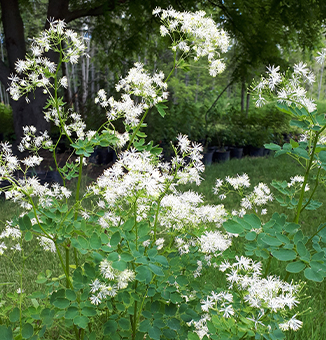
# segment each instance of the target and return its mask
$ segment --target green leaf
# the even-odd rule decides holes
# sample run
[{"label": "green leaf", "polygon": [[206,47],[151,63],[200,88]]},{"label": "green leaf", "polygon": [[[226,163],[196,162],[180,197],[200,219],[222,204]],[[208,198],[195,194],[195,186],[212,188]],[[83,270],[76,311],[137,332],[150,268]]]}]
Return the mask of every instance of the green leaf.
[{"label": "green leaf", "polygon": [[299,148],[299,143],[295,141],[292,139],[290,139],[290,143],[293,149],[297,148],[298,146]]},{"label": "green leaf", "polygon": [[83,307],[81,311],[81,314],[85,316],[95,316],[97,314],[95,305],[94,307]]},{"label": "green leaf", "polygon": [[302,241],[298,241],[297,246],[296,244],[297,251],[300,257],[306,257],[306,256],[308,252],[303,242]]},{"label": "green leaf", "polygon": [[87,240],[83,237],[82,236],[78,236],[78,238],[77,239],[82,248],[87,249],[89,248],[89,244]]},{"label": "green leaf", "polygon": [[315,271],[311,268],[306,268],[304,272],[304,276],[309,280],[317,282],[321,282],[323,281],[323,277],[320,273]]},{"label": "green leaf", "polygon": [[160,103],[156,104],[155,107],[156,107],[158,111],[162,118],[163,116],[163,119],[166,114],[167,113],[163,110],[167,108],[168,108],[168,107]]},{"label": "green leaf", "polygon": [[67,308],[70,305],[70,301],[68,299],[64,298],[58,298],[54,300],[53,305],[58,308],[63,309]]},{"label": "green leaf", "polygon": [[158,340],[162,339],[161,338],[161,330],[157,327],[153,327],[149,329],[148,334],[149,335],[151,339]]},{"label": "green leaf", "polygon": [[67,310],[65,314],[65,318],[68,319],[73,319],[77,316],[79,315],[79,311],[77,307],[70,306]]},{"label": "green leaf", "polygon": [[22,328],[22,338],[24,339],[28,339],[32,337],[34,332],[33,327],[31,324],[27,323],[25,323]]},{"label": "green leaf", "polygon": [[131,218],[129,219],[124,223],[121,225],[121,227],[124,231],[128,231],[132,230],[133,226],[134,226],[135,222],[134,218]]},{"label": "green leaf", "polygon": [[[259,229],[261,226],[261,222],[260,220],[257,216],[253,214],[248,214],[250,215],[245,215],[243,218],[244,221],[250,224],[251,228],[249,230],[253,228],[255,229]],[[241,218],[240,221],[242,221]]]},{"label": "green leaf", "polygon": [[156,265],[150,263],[149,266],[150,269],[155,275],[160,276],[164,276],[164,273],[160,267]]},{"label": "green leaf", "polygon": [[282,243],[286,244],[289,244],[290,242],[289,238],[286,236],[282,234],[277,232],[276,234],[275,232],[275,235],[279,241],[280,240]]},{"label": "green leaf", "polygon": [[12,330],[10,326],[7,328],[6,326],[2,325],[0,325],[0,328],[1,340],[12,340],[14,339],[13,336]]},{"label": "green leaf", "polygon": [[302,271],[306,266],[305,263],[299,260],[299,261],[289,263],[286,268],[287,271],[291,273],[298,273]]},{"label": "green leaf", "polygon": [[65,293],[67,299],[71,301],[77,300],[76,299],[76,293],[70,289],[67,289]]},{"label": "green leaf", "polygon": [[89,317],[83,316],[76,316],[73,320],[74,324],[81,328],[85,329],[90,321],[88,318]]},{"label": "green leaf", "polygon": [[165,314],[168,316],[174,316],[176,314],[177,310],[177,306],[175,304],[171,303],[167,305],[165,305]]},{"label": "green leaf", "polygon": [[281,150],[281,147],[279,145],[272,143],[268,144],[264,144],[264,147],[267,149],[275,151]]},{"label": "green leaf", "polygon": [[121,318],[118,322],[119,325],[121,329],[125,330],[129,330],[130,328],[130,320],[126,318]]},{"label": "green leaf", "polygon": [[146,284],[150,283],[150,282],[152,278],[152,273],[150,269],[148,267],[144,265],[139,265],[141,266],[136,267],[136,270],[137,274],[135,278],[140,281],[143,282],[147,283]]},{"label": "green leaf", "polygon": [[117,232],[115,232],[112,236],[110,241],[110,245],[113,247],[115,247],[119,244],[121,240],[121,236],[118,230]]},{"label": "green leaf", "polygon": [[94,232],[91,237],[89,243],[90,241],[90,247],[93,249],[98,249],[100,248],[102,244],[101,242],[101,238]]},{"label": "green leaf", "polygon": [[278,249],[280,250],[276,250],[272,251],[272,255],[277,259],[281,261],[290,261],[295,259],[296,257],[296,252],[292,250],[288,249]]},{"label": "green leaf", "polygon": [[188,336],[187,339],[190,340],[200,340],[199,336],[195,333],[191,332],[188,332]]},{"label": "green leaf", "polygon": [[19,320],[20,316],[20,312],[19,308],[16,307],[10,312],[9,317],[10,322],[15,322]]},{"label": "green leaf", "polygon": [[262,238],[262,241],[268,244],[268,245],[275,246],[279,246],[283,243],[282,242],[278,240],[278,239],[265,234]]},{"label": "green leaf", "polygon": [[127,269],[127,263],[124,261],[115,261],[117,262],[113,262],[112,265],[113,268],[119,270],[119,271],[123,271],[123,270]]},{"label": "green leaf", "polygon": [[138,236],[141,237],[142,237],[149,234],[150,230],[149,224],[147,223],[140,223],[138,226]]},{"label": "green leaf", "polygon": [[285,231],[287,231],[289,233],[296,233],[296,232],[300,227],[300,225],[292,222],[291,223],[287,223],[285,227]]},{"label": "green leaf", "polygon": [[181,326],[180,327],[180,322],[179,320],[175,318],[170,318],[172,319],[169,319],[167,323],[168,327],[174,330],[179,330]]},{"label": "green leaf", "polygon": [[33,238],[33,233],[31,231],[27,231],[24,237],[27,242],[31,241]]},{"label": "green leaf", "polygon": [[110,320],[108,321],[103,325],[104,331],[104,335],[110,335],[114,334],[117,330],[118,329],[118,325],[116,321],[114,320]]},{"label": "green leaf", "polygon": [[36,281],[35,279],[35,282],[41,284],[46,282],[47,280],[47,278],[44,273],[43,274],[42,272],[38,274],[37,279]]},{"label": "green leaf", "polygon": [[235,221],[231,220],[229,220],[225,222],[224,221],[223,226],[227,232],[234,234],[241,234],[244,230],[244,229],[240,224]]},{"label": "green leaf", "polygon": [[150,321],[147,319],[146,319],[142,321],[139,326],[139,331],[144,332],[148,332],[148,330],[152,327]]},{"label": "green leaf", "polygon": [[245,235],[245,237],[248,241],[252,241],[255,240],[255,239],[257,235],[254,231],[250,232]]},{"label": "green leaf", "polygon": [[30,218],[25,214],[24,216],[19,218],[18,221],[19,226],[22,231],[27,230],[33,229],[32,228],[32,224]]},{"label": "green leaf", "polygon": [[326,151],[320,151],[319,155],[318,155],[320,160],[322,163],[326,163]]}]

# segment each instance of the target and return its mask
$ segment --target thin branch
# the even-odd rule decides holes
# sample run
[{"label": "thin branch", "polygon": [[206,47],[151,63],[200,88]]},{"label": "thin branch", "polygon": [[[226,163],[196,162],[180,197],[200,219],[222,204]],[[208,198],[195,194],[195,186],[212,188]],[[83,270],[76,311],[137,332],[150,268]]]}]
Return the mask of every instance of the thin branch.
[{"label": "thin branch", "polygon": [[115,2],[116,1],[112,0],[111,1],[107,1],[106,3],[94,8],[85,8],[72,11],[68,11],[68,12],[65,17],[65,22],[69,22],[82,17],[93,16],[98,16],[102,15],[106,11],[113,11],[115,8]]}]

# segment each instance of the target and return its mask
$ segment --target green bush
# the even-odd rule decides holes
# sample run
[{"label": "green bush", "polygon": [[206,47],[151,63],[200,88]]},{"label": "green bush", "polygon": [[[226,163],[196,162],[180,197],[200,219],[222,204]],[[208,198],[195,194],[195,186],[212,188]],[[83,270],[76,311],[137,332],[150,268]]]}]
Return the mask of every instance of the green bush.
[{"label": "green bush", "polygon": [[15,137],[14,129],[13,120],[12,108],[8,105],[6,105],[2,103],[0,103],[0,134],[2,134],[4,140],[8,140],[11,141],[16,138]]}]

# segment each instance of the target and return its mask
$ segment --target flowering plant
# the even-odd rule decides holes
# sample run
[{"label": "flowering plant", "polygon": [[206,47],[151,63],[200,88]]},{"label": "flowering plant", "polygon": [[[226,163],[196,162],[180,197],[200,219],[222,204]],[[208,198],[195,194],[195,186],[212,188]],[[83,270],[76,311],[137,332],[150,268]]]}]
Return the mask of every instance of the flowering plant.
[{"label": "flowering plant", "polygon": [[[64,328],[67,339],[183,339],[243,339],[252,337],[270,339],[280,338],[287,329],[297,330],[302,325],[293,310],[299,302],[301,285],[285,282],[267,272],[262,276],[261,264],[245,257],[237,257],[231,247],[234,236],[245,236],[249,242],[247,253],[271,259],[270,254],[282,261],[293,261],[305,248],[305,238],[297,236],[299,227],[296,223],[286,223],[284,217],[274,214],[273,219],[264,224],[256,212],[272,198],[268,186],[260,184],[250,193],[245,193],[250,184],[246,175],[218,180],[214,191],[222,198],[231,190],[237,190],[243,197],[240,212],[228,212],[222,204],[210,205],[204,204],[202,196],[191,191],[180,192],[178,185],[192,183],[201,184],[204,167],[201,161],[202,146],[179,134],[171,163],[163,163],[160,159],[161,149],[145,142],[144,120],[149,109],[154,106],[164,117],[164,101],[167,97],[167,81],[172,73],[165,80],[162,71],[151,75],[138,62],[115,87],[122,93],[120,100],[109,99],[103,89],[98,92],[96,102],[107,110],[108,121],[97,131],[88,131],[80,115],[66,110],[63,101],[58,95],[59,87],[67,87],[67,79],[58,77],[61,62],[76,62],[84,50],[83,41],[61,21],[50,22],[50,28],[33,41],[31,57],[16,62],[17,75],[11,75],[10,93],[16,99],[40,86],[50,96],[44,117],[59,127],[60,138],[54,143],[46,132],[37,133],[33,126],[25,127],[19,150],[29,150],[31,154],[21,161],[14,155],[8,142],[0,144],[0,177],[10,183],[4,190],[6,198],[18,203],[23,211],[19,217],[7,222],[1,234],[0,254],[9,258],[12,251],[22,255],[18,292],[13,296],[14,304],[5,304],[6,313],[1,315],[0,333],[7,339],[38,339],[51,337],[56,326]],[[227,49],[227,37],[202,11],[194,13],[180,13],[172,9],[162,10],[158,8],[153,12],[163,20],[161,35],[178,33],[182,40],[173,39],[174,67],[184,67],[183,56],[188,53],[194,53],[196,58],[207,55],[210,62],[210,72],[214,77],[223,67],[215,48]],[[61,265],[62,275],[53,278],[50,270],[39,273],[36,283],[43,284],[43,289],[29,295],[25,294],[24,270],[26,261],[33,253],[33,238],[43,250],[55,253]],[[82,197],[80,193],[83,165],[97,145],[123,149],[117,162],[90,185]],[[52,153],[64,185],[42,185],[37,178],[28,176],[28,169],[41,163],[42,159],[37,152],[42,148],[49,149]],[[216,267],[226,274],[229,285],[226,289],[205,287],[201,279],[202,270],[207,267]],[[56,159],[56,150],[59,142],[64,136],[69,140],[78,161],[59,168]],[[111,122],[118,118],[123,118],[126,130],[123,134],[117,132]],[[57,66],[41,54],[51,49],[59,54]],[[77,187],[74,199],[65,182],[77,177]],[[297,205],[301,212],[303,202],[301,196]],[[9,247],[9,238],[17,242],[13,247]],[[23,174],[22,179],[15,176],[17,170]],[[293,267],[297,268],[297,262],[290,262],[288,266]],[[312,254],[311,266],[318,261]],[[307,181],[303,179],[303,189]]]}]

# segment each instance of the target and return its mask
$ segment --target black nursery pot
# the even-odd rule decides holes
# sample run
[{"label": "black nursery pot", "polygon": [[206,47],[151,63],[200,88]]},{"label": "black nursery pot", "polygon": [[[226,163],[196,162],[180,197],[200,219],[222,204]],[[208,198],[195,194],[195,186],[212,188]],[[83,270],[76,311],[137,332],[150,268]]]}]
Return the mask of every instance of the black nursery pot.
[{"label": "black nursery pot", "polygon": [[243,155],[243,148],[241,147],[231,147],[230,150],[230,154],[231,158],[234,158],[241,159]]},{"label": "black nursery pot", "polygon": [[229,160],[230,158],[230,150],[225,151],[217,150],[217,152],[216,150],[214,154],[214,158],[213,160],[217,162],[224,162]]},{"label": "black nursery pot", "polygon": [[250,156],[255,157],[263,157],[264,155],[264,147],[256,147],[250,146],[249,153]]},{"label": "black nursery pot", "polygon": [[213,156],[215,151],[215,149],[210,150],[210,148],[208,151],[204,153],[203,161],[204,165],[211,165],[213,160]]}]

